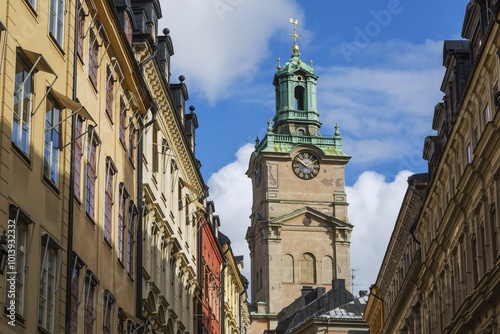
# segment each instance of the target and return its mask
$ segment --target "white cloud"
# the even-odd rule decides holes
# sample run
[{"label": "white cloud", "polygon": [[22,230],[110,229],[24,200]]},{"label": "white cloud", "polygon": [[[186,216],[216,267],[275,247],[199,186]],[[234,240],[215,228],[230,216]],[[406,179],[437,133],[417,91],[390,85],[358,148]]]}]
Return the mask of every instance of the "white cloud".
[{"label": "white cloud", "polygon": [[279,31],[291,31],[289,17],[296,17],[300,19],[303,15],[302,9],[293,1],[287,0],[181,0],[163,0],[162,6],[164,10],[160,28],[167,27],[171,30],[170,34],[173,39],[175,56],[172,60],[174,71],[185,76],[191,90],[200,91],[210,102],[230,95],[235,81],[242,81],[250,79],[258,72],[259,62],[267,56],[269,52],[268,44],[270,37]]},{"label": "white cloud", "polygon": [[355,226],[353,232],[351,240],[351,267],[354,271],[355,276],[353,293],[357,294],[358,290],[368,290],[369,286],[375,282],[384,255],[407,187],[407,179],[412,173],[408,171],[400,171],[394,180],[386,180],[384,176],[372,171],[368,171],[361,174],[353,186],[346,187],[347,197],[349,204],[349,220]]},{"label": "white cloud", "polygon": [[251,181],[245,174],[251,154],[254,150],[254,145],[250,144],[246,144],[240,148],[236,154],[236,160],[223,167],[211,176],[207,182],[210,194],[209,200],[214,201],[215,209],[215,214],[219,215],[221,222],[221,231],[231,239],[231,246],[235,255],[244,255],[244,261],[245,267],[243,271],[244,276],[250,279],[250,262],[248,246],[245,237],[247,229],[250,223],[249,217],[251,213],[252,201],[252,192]]},{"label": "white cloud", "polygon": [[[408,171],[399,172],[394,180],[386,180],[384,176],[372,171],[368,171],[361,174],[353,186],[346,187],[349,205],[349,218],[351,223],[355,225],[351,241],[351,266],[354,270],[357,277],[354,281],[357,285],[355,289],[368,289],[369,285],[374,283],[392,231],[407,185],[407,179],[412,173]],[[254,149],[253,144],[246,144],[240,148],[236,154],[236,160],[225,166],[211,176],[207,183],[210,188],[210,200],[214,201],[216,213],[221,219],[221,231],[229,237],[235,255],[244,255],[245,267],[242,273],[250,280],[250,260],[248,247],[245,236],[250,220],[252,196],[251,182],[245,174],[250,156]]]}]

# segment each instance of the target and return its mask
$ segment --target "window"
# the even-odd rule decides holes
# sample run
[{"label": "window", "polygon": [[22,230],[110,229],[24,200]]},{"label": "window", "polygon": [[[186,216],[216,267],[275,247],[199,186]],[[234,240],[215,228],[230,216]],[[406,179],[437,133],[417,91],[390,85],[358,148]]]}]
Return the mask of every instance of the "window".
[{"label": "window", "polygon": [[126,212],[126,201],[129,196],[125,188],[123,183],[121,183],[119,192],[118,219],[118,233],[117,237],[118,249],[118,259],[123,265],[124,261],[124,241],[126,238],[125,222]]},{"label": "window", "polygon": [[113,183],[114,175],[118,172],[111,158],[107,156],[106,163],[105,190],[104,223],[104,239],[110,246],[111,244],[112,215],[113,210],[112,209],[114,201],[114,181]]},{"label": "window", "polygon": [[106,105],[105,110],[106,108],[106,113],[113,124],[113,113],[114,91],[114,83],[115,81],[112,74],[110,67],[108,66],[106,69]]},{"label": "window", "polygon": [[127,240],[127,264],[126,268],[129,275],[132,276],[134,272],[133,268],[134,264],[134,257],[135,235],[135,223],[138,214],[136,206],[132,203],[130,203],[128,212],[127,225],[127,233],[128,231]]},{"label": "window", "polygon": [[12,140],[13,142],[24,154],[29,155],[29,146],[31,126],[32,101],[33,95],[33,78],[30,69],[24,61],[18,55],[16,66],[14,100],[13,117]]},{"label": "window", "polygon": [[99,283],[97,279],[91,271],[88,270],[85,285],[85,294],[84,325],[84,334],[93,334],[93,326],[95,318],[95,311],[96,307],[95,302],[96,302],[95,293],[95,288]]},{"label": "window", "polygon": [[44,149],[44,155],[43,174],[51,183],[57,186],[59,178],[59,161],[60,139],[61,126],[60,122],[61,116],[61,108],[57,106],[52,98],[47,98],[47,109],[45,119]]},{"label": "window", "polygon": [[489,122],[491,121],[491,114],[489,108],[489,107],[487,104],[484,110],[484,115],[485,125]]},{"label": "window", "polygon": [[95,213],[95,184],[97,176],[96,170],[97,154],[97,150],[98,142],[94,135],[95,130],[93,127],[91,130],[91,134],[88,138],[87,158],[86,173],[86,212],[88,216],[92,219],[94,219]]},{"label": "window", "polygon": [[109,290],[106,290],[104,294],[104,302],[103,306],[104,310],[103,319],[103,329],[102,333],[105,334],[110,334],[112,331],[113,306],[116,300]]},{"label": "window", "polygon": [[308,253],[304,253],[301,258],[299,263],[300,267],[300,282],[303,283],[316,283],[316,262],[315,258],[312,254]]},{"label": "window", "polygon": [[324,256],[322,260],[322,276],[323,284],[331,284],[333,279],[333,259],[328,256]]},{"label": "window", "polygon": [[119,139],[122,145],[126,148],[126,143],[125,139],[127,126],[127,110],[124,99],[125,98],[121,97],[120,102],[120,118],[119,135]]},{"label": "window", "polygon": [[293,283],[294,281],[294,259],[292,255],[288,254],[286,254],[283,259],[282,266],[282,281],[285,283]]},{"label": "window", "polygon": [[95,89],[96,87],[97,90],[97,74],[98,62],[99,46],[95,32],[92,30],[90,31],[89,54],[89,78]]},{"label": "window", "polygon": [[[24,317],[24,303],[25,283],[27,263],[30,247],[28,243],[29,238],[28,227],[32,223],[24,213],[17,207],[13,205],[10,205],[9,210],[9,226],[15,226],[15,268],[11,268],[8,264],[6,270],[9,271],[16,272],[15,281],[16,292],[14,295],[5,293],[6,300],[5,305],[10,305],[11,303],[15,303],[15,311],[17,316]],[[5,278],[9,278],[9,275],[5,275]],[[9,286],[7,283],[5,286]]]},{"label": "window", "polygon": [[468,144],[466,150],[468,151],[466,152],[467,162],[468,164],[472,163],[473,156],[471,146],[472,145]]},{"label": "window", "polygon": [[58,259],[58,252],[61,248],[57,242],[49,235],[46,232],[42,237],[42,250],[40,254],[40,279],[39,294],[38,317],[38,326],[48,332],[53,332],[54,328],[54,316],[56,311],[55,304],[58,281],[58,277],[60,270],[60,262]]},{"label": "window", "polygon": [[80,199],[81,187],[81,164],[83,153],[83,140],[82,136],[83,120],[78,115],[75,119],[75,124],[74,128],[75,134],[75,143],[74,166],[74,196]]},{"label": "window", "polygon": [[[79,293],[79,275],[81,269],[77,266],[75,266],[72,277],[71,286],[71,310],[70,333],[73,334],[78,334],[78,315]],[[72,260],[76,262],[76,259]]]},{"label": "window", "polygon": [[494,205],[493,204],[490,210],[490,219],[491,233],[492,255],[493,262],[494,264],[499,252],[498,237],[499,233],[498,232],[498,228],[496,218],[496,209]]},{"label": "window", "polygon": [[295,110],[304,110],[304,87],[300,86],[297,86],[295,89]]},{"label": "window", "polygon": [[77,50],[77,54],[82,61],[83,59],[84,38],[85,36],[85,16],[86,16],[82,6],[81,7],[81,3],[78,14],[77,30],[78,28],[77,35],[77,43],[78,41]]},{"label": "window", "polygon": [[133,118],[130,119],[129,128],[130,126],[129,133],[129,140],[128,157],[132,164],[134,164],[135,141],[135,129],[133,121]]},{"label": "window", "polygon": [[50,32],[56,40],[61,47],[63,43],[64,25],[64,21],[65,11],[64,4],[65,0],[51,0],[50,11]]},{"label": "window", "polygon": [[478,267],[480,262],[479,263],[477,248],[477,244],[476,237],[477,236],[473,235],[471,241],[471,249],[472,253],[471,254],[473,263],[472,267],[473,271],[473,286],[475,287],[478,282],[479,271]]},{"label": "window", "polygon": [[29,4],[34,8],[36,8],[36,0],[28,0]]},{"label": "window", "polygon": [[124,16],[124,31],[128,41],[130,45],[132,45],[132,41],[133,25],[131,17],[129,13],[125,11]]}]

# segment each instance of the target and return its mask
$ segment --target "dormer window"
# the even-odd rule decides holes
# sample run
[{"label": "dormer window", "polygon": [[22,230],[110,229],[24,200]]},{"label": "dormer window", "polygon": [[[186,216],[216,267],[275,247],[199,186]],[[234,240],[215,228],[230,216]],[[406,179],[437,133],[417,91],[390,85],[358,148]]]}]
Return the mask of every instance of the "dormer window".
[{"label": "dormer window", "polygon": [[304,87],[300,86],[297,86],[295,89],[295,110],[304,110]]}]

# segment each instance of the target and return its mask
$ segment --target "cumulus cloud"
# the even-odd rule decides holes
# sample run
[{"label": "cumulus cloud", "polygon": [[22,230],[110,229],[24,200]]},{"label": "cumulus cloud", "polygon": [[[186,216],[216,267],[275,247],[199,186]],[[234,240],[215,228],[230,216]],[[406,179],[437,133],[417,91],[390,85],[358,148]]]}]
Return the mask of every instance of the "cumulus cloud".
[{"label": "cumulus cloud", "polygon": [[223,167],[211,176],[207,182],[210,194],[209,199],[214,201],[215,209],[215,214],[219,215],[221,222],[221,231],[231,239],[231,246],[235,255],[244,255],[244,260],[245,266],[243,274],[250,280],[250,262],[248,246],[245,237],[247,228],[250,223],[249,217],[251,213],[252,201],[252,192],[251,181],[245,174],[248,167],[249,159],[254,149],[254,145],[250,144],[246,144],[239,149],[236,154],[236,160]]},{"label": "cumulus cloud", "polygon": [[[407,179],[412,173],[408,171],[399,172],[393,180],[388,180],[382,175],[373,171],[368,171],[361,174],[353,185],[346,187],[347,197],[349,204],[349,218],[351,223],[355,225],[351,241],[351,265],[356,276],[354,289],[368,289],[369,285],[374,283],[392,231],[407,185]],[[250,156],[254,149],[253,145],[249,143],[243,146],[237,151],[235,160],[225,166],[211,176],[207,183],[210,188],[210,200],[214,200],[216,213],[221,219],[221,231],[229,237],[235,255],[244,255],[245,267],[242,274],[250,280],[250,260],[248,246],[245,239],[246,231],[250,223],[249,217],[251,213],[252,197],[251,183],[245,174]]]},{"label": "cumulus cloud", "polygon": [[361,174],[353,185],[346,187],[347,197],[349,204],[349,220],[355,226],[351,238],[351,267],[355,276],[353,293],[356,294],[360,290],[367,290],[371,284],[375,283],[377,275],[391,235],[407,186],[407,179],[413,172],[405,171],[399,172],[393,180],[388,180],[382,175],[373,171],[366,171]]},{"label": "cumulus cloud", "polygon": [[172,60],[175,71],[185,76],[191,90],[201,91],[208,100],[212,102],[229,94],[236,80],[244,81],[252,78],[254,74],[258,72],[259,62],[269,54],[268,41],[277,31],[290,31],[289,18],[294,17],[302,18],[304,12],[294,1],[286,0],[185,0],[181,1],[169,0],[163,0],[162,5],[164,9],[161,27],[170,27],[174,45],[175,56]]}]

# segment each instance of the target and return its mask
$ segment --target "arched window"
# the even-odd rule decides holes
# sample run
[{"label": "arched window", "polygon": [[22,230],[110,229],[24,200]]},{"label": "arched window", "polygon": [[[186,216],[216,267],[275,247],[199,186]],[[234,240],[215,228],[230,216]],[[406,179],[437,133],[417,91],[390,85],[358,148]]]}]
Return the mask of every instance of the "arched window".
[{"label": "arched window", "polygon": [[316,262],[315,258],[312,254],[308,253],[304,253],[301,257],[299,264],[300,270],[300,282],[303,283],[316,283]]},{"label": "arched window", "polygon": [[298,110],[304,110],[304,87],[300,86],[297,86],[295,89],[295,109]]},{"label": "arched window", "polygon": [[292,255],[286,254],[283,259],[282,262],[282,281],[285,283],[293,283],[294,281],[294,260]]},{"label": "arched window", "polygon": [[333,259],[329,256],[324,256],[322,260],[322,283],[325,284],[331,284],[333,279]]}]

